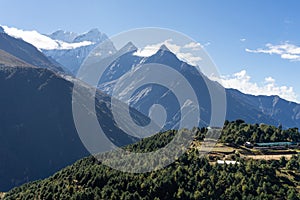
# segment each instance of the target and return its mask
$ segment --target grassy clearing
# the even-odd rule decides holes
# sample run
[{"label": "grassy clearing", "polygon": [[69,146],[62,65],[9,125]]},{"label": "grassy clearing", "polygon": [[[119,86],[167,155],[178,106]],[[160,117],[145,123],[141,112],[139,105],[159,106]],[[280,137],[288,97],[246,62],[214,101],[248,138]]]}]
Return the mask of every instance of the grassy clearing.
[{"label": "grassy clearing", "polygon": [[197,149],[201,151],[205,151],[205,150],[210,153],[208,154],[212,156],[218,155],[222,155],[222,154],[227,156],[232,154],[239,153],[242,157],[247,158],[258,160],[278,160],[282,157],[284,157],[288,160],[294,155],[298,153],[300,153],[300,149],[277,150],[262,150],[250,148],[247,148],[243,146],[235,146],[223,143],[219,143],[215,144],[211,143],[206,143],[204,144],[203,142],[195,141],[192,146],[192,147]]}]

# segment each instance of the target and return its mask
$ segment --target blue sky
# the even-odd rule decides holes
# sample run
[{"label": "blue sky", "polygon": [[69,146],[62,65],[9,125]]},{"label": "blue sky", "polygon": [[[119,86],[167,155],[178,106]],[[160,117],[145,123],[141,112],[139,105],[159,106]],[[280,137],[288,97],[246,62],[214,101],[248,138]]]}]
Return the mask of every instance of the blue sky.
[{"label": "blue sky", "polygon": [[[292,1],[285,0],[227,1],[216,1],[212,0],[202,1],[198,0],[192,1],[173,1],[169,0],[161,1],[156,0],[150,1],[112,1],[90,0],[86,1],[72,0],[60,1],[56,0],[48,1],[28,0],[24,1],[10,0],[1,0],[0,17],[0,24],[28,30],[36,30],[42,33],[50,33],[58,29],[68,30],[81,33],[95,27],[110,36],[129,29],[145,27],[160,27],[172,29],[186,34],[202,44],[208,44],[205,48],[218,67],[220,72],[224,77],[225,84],[232,84],[238,86],[243,84],[244,90],[251,88],[263,91],[268,89],[276,94],[281,92],[283,98],[300,100],[300,84],[298,84],[298,77],[300,70],[300,49],[297,48],[300,44],[300,2],[296,0]],[[288,88],[292,86],[294,90]]]}]

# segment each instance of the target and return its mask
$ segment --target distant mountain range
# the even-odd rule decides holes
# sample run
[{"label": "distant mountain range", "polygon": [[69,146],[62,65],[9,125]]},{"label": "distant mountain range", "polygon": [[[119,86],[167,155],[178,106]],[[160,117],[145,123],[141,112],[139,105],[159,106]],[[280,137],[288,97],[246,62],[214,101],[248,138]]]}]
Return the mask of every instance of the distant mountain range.
[{"label": "distant mountain range", "polygon": [[[73,33],[67,32],[56,32],[48,36],[53,39],[59,39],[62,41],[74,43],[79,43],[87,41],[91,42],[90,45],[81,46],[77,48],[71,49],[61,49],[43,50],[43,53],[49,57],[53,58],[55,60],[60,63],[67,68],[75,75],[80,66],[84,60],[97,45],[102,42],[109,39],[108,37],[97,29],[93,29],[88,32],[80,35],[76,34],[76,38]],[[111,42],[105,50],[106,51],[98,52],[98,56],[101,57],[111,54],[115,53],[115,47]]]},{"label": "distant mountain range", "polygon": [[[140,57],[135,55],[136,48],[132,43],[128,43],[125,47],[117,51],[104,34],[96,30],[80,35],[74,33],[59,31],[45,37],[50,38],[55,48],[42,49],[26,42],[6,34],[6,30],[0,27],[0,136],[1,140],[0,151],[0,190],[4,191],[22,183],[46,177],[63,167],[87,155],[88,151],[84,147],[80,140],[75,127],[72,114],[72,94],[73,82],[78,80],[67,74],[76,72],[81,63],[97,44],[106,40],[108,45],[104,52],[99,52],[92,55],[99,58],[104,55],[111,55],[120,54],[121,56],[108,67],[98,85],[103,92],[98,91],[96,104],[97,116],[109,138],[120,146],[137,141],[137,138],[128,135],[117,127],[110,109],[110,94],[118,78],[140,64],[157,63],[168,65],[182,74],[190,83],[195,91],[201,107],[201,121],[199,126],[204,126],[209,124],[211,113],[211,103],[205,80],[217,90],[223,87],[203,76],[192,66],[180,60],[164,46],[155,54],[149,57]],[[230,120],[243,119],[249,123],[265,123],[275,125],[281,124],[285,127],[300,127],[300,105],[282,99],[277,96],[258,96],[248,95],[232,89],[226,89],[227,107],[226,119]],[[138,90],[131,98],[129,104],[133,109],[131,115],[144,122],[149,122],[148,109],[154,103],[165,105],[168,111],[166,128],[178,128],[178,123],[180,119],[180,107],[172,94],[165,88],[154,85],[146,85]],[[88,87],[83,84],[78,93],[83,99],[87,97]],[[75,48],[74,44],[82,44]]]},{"label": "distant mountain range", "polygon": [[78,69],[84,60],[97,45],[103,41],[107,41],[105,51],[98,52],[97,56],[100,57],[115,53],[116,50],[113,44],[109,42],[108,37],[97,29],[92,29],[85,33],[81,34],[77,34],[77,33],[59,30],[51,34],[47,35],[41,34],[35,31],[25,31],[17,29],[4,26],[4,30],[2,27],[2,31],[13,37],[20,38],[29,43],[36,46],[38,48],[51,60],[61,64],[64,68],[66,72],[71,72],[71,74],[76,74]]},{"label": "distant mountain range", "polygon": [[[105,34],[95,29],[93,29],[83,34],[79,34],[71,32],[59,30],[49,35],[36,34],[36,32],[32,35],[35,37],[45,36],[52,41],[68,43],[73,48],[63,48],[59,46],[55,48],[50,48],[40,49],[48,56],[48,60],[64,67],[65,71],[69,72],[75,75],[79,67],[89,54],[94,53],[95,60],[100,60],[104,57],[118,53],[122,56],[113,63],[107,69],[99,84],[99,89],[110,95],[112,90],[117,79],[136,66],[140,64],[153,62],[168,65],[185,75],[189,81],[191,81],[194,88],[197,93],[198,99],[202,96],[202,114],[201,112],[202,125],[208,125],[210,116],[210,104],[209,100],[203,100],[203,97],[208,95],[206,86],[204,85],[204,81],[194,69],[194,67],[180,60],[171,52],[166,47],[162,48],[155,54],[149,57],[140,57],[133,53],[138,49],[132,43],[128,43],[125,47],[117,51],[112,43]],[[246,122],[253,123],[266,123],[276,125],[282,124],[285,127],[300,127],[300,109],[299,104],[287,101],[277,96],[256,96],[245,94],[233,89],[226,89],[227,101],[227,110],[226,119],[230,120],[234,120],[238,118],[243,118]],[[133,96],[130,105],[139,110],[148,116],[148,109],[151,104],[166,101],[169,107],[170,112],[168,121],[170,122],[166,128],[175,127],[179,119],[178,106],[176,107],[174,103],[170,103],[173,98],[164,96],[164,100],[157,97],[161,97],[165,91],[159,89],[155,91],[152,85],[147,88],[143,88]],[[104,42],[106,42],[106,47],[97,51],[91,51],[99,44]],[[211,83],[216,87],[221,87],[217,82],[213,82],[203,76],[205,80]],[[83,42],[90,42],[90,44],[76,47],[73,44],[80,44]],[[3,31],[12,35],[15,33],[6,27]],[[148,91],[147,95],[141,95],[141,91],[145,92]],[[18,37],[22,37],[21,32]],[[31,64],[38,65],[28,62]]]},{"label": "distant mountain range", "polygon": [[[244,107],[249,105],[253,110],[258,110],[263,113],[267,117],[273,119],[277,123],[270,123],[274,125],[280,124],[287,128],[296,127],[300,128],[300,105],[294,102],[286,101],[288,100],[283,99],[276,95],[268,96],[262,95],[256,96],[243,93],[235,89],[226,89],[227,93],[227,99],[236,99],[234,100],[240,102]],[[263,121],[253,119],[253,121],[257,121],[254,123],[263,123]],[[228,116],[228,119],[234,119],[230,116]]]},{"label": "distant mountain range", "polygon": [[[199,73],[194,67],[182,61],[164,45],[153,55],[149,57],[144,57],[134,56],[137,49],[132,43],[130,43],[120,50],[122,55],[107,67],[98,85],[99,89],[111,95],[114,87],[118,79],[130,70],[136,70],[144,64],[153,63],[163,64],[171,67],[179,72],[189,81],[197,95],[200,106],[201,114],[201,121],[199,126],[205,126],[209,125],[211,114],[211,104],[209,92],[206,84],[208,84],[217,91],[222,87],[219,83],[212,81],[204,75]],[[255,96],[242,93],[234,89],[225,89],[227,104],[227,110],[226,119],[229,120],[243,119],[250,123],[263,123],[275,125],[277,126],[281,124],[285,127],[300,127],[300,105],[296,103],[287,101],[277,96]],[[169,90],[152,84],[138,89],[130,99],[129,104],[147,116],[150,108],[154,104],[162,104],[168,111],[167,124],[165,129],[176,128],[180,120],[180,108],[173,95]],[[128,50],[124,53],[124,48]],[[164,77],[169,78],[166,74]],[[118,97],[122,100],[122,96]]]}]

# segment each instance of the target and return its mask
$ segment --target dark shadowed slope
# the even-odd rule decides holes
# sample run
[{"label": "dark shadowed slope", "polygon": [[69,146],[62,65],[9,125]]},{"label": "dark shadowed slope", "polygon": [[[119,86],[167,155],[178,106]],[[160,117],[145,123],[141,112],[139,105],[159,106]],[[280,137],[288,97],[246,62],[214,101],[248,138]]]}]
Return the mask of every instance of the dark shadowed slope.
[{"label": "dark shadowed slope", "polygon": [[[4,63],[0,66],[0,139],[1,143],[0,148],[0,191],[5,191],[13,187],[26,182],[46,177],[64,167],[89,154],[80,140],[74,124],[72,113],[72,95],[73,83],[61,77],[48,69],[43,68],[23,67],[28,65],[24,61],[18,60],[6,53],[0,52],[0,63]],[[95,106],[98,118],[102,127],[109,139],[119,146],[134,142],[136,139],[126,134],[115,125],[110,109],[110,98],[105,94],[98,92]],[[81,88],[77,91],[78,95],[86,99],[85,92],[87,90],[86,86]],[[137,117],[143,119],[147,119],[135,111]]]},{"label": "dark shadowed slope", "polygon": [[2,50],[0,50],[0,64],[1,66],[14,67],[16,66],[21,67],[33,67],[35,66],[31,65],[20,59]]}]

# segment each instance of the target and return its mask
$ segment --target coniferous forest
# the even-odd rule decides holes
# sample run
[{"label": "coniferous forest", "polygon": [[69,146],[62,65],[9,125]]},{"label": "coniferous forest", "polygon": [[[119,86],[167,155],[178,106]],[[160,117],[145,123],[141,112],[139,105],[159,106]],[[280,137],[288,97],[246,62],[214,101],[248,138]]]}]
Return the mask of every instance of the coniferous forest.
[{"label": "coniferous forest", "polygon": [[[93,157],[88,157],[78,161],[46,179],[33,182],[11,190],[6,194],[4,199],[84,199],[168,199],[243,199],[247,200],[254,199],[284,199],[295,200],[300,199],[300,157],[296,154],[289,159],[282,158],[278,160],[266,160],[262,159],[256,160],[243,157],[238,151],[233,154],[229,155],[229,158],[238,162],[237,164],[217,164],[215,159],[222,159],[222,156],[216,157],[209,155],[200,157],[197,148],[191,148],[175,162],[163,169],[151,172],[137,174],[121,172],[110,168],[102,164]],[[263,124],[247,124],[240,120],[232,122],[226,121],[220,142],[241,144],[246,141],[256,142],[299,141],[300,134],[297,129],[290,129],[284,130],[280,127],[271,126]],[[154,150],[167,144],[177,132],[175,131],[167,131],[141,141],[135,144],[126,147],[128,150],[141,152]],[[201,142],[207,130],[206,128],[199,129],[193,142]]]}]

